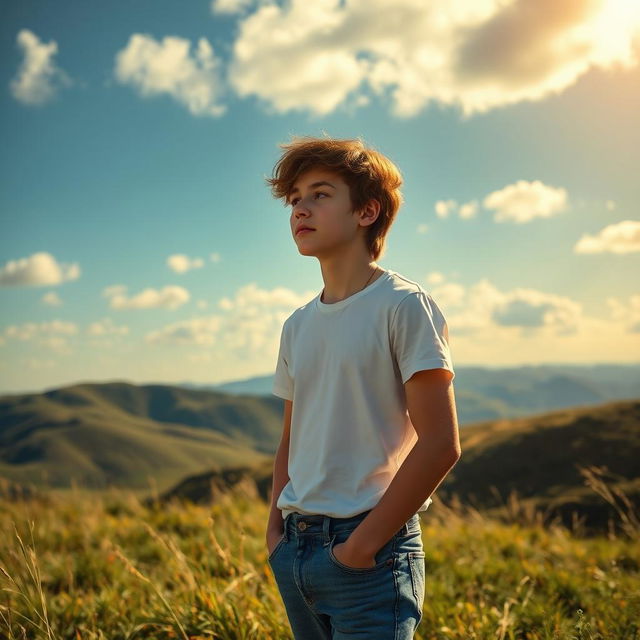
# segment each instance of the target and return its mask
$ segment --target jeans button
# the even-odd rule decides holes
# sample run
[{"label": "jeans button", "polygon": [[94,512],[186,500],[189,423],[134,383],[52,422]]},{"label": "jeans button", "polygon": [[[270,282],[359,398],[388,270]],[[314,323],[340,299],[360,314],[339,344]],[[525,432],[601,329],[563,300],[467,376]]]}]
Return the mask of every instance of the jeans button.
[{"label": "jeans button", "polygon": [[299,530],[304,531],[307,527],[307,523],[303,521],[302,521],[298,523],[298,526]]}]

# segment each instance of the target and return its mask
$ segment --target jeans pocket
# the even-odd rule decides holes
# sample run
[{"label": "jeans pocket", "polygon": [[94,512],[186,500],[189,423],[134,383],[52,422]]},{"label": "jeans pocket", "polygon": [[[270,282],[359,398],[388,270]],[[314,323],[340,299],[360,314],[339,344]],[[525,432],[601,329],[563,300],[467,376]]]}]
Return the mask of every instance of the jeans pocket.
[{"label": "jeans pocket", "polygon": [[392,546],[390,542],[383,546],[375,555],[376,563],[373,567],[351,567],[340,562],[335,556],[333,550],[336,544],[339,544],[345,541],[347,536],[343,539],[337,540],[338,535],[334,535],[331,539],[327,548],[327,552],[330,562],[342,571],[353,574],[364,574],[377,572],[384,568],[391,568],[393,565],[393,555]]},{"label": "jeans pocket", "polygon": [[410,571],[414,597],[415,597],[418,610],[421,611],[424,604],[425,592],[425,555],[424,551],[416,551],[408,553]]},{"label": "jeans pocket", "polygon": [[269,554],[268,558],[268,562],[271,562],[280,549],[280,548],[284,546],[285,540],[285,538],[284,533],[270,554]]}]

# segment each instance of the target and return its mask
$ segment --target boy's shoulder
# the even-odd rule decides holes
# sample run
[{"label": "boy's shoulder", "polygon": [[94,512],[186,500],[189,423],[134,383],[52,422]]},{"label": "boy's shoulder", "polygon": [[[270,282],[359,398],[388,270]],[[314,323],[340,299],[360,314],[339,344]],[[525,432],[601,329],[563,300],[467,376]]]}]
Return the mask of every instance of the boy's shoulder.
[{"label": "boy's shoulder", "polygon": [[428,295],[428,293],[418,282],[414,281],[399,273],[388,269],[393,292],[396,297],[403,298],[408,294],[413,293],[421,292]]}]

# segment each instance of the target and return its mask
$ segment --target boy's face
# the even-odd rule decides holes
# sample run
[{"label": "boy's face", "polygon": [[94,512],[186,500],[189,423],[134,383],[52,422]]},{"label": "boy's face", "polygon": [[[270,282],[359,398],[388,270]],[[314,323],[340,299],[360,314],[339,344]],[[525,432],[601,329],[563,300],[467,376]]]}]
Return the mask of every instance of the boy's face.
[{"label": "boy's face", "polygon": [[[319,168],[312,168],[299,176],[287,198],[291,208],[290,222],[292,234],[301,254],[322,257],[330,257],[355,242],[361,242],[358,237],[364,229],[360,230],[359,217],[353,214],[349,187],[339,174],[327,169]],[[298,232],[300,225],[307,226],[314,230]]]}]

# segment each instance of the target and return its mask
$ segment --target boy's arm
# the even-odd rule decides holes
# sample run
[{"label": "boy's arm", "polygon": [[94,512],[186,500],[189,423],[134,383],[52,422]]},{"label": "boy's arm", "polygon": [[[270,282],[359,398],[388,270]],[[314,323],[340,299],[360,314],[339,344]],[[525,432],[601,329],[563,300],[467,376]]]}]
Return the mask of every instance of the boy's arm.
[{"label": "boy's arm", "polygon": [[339,559],[352,566],[369,566],[378,550],[388,542],[391,538],[435,490],[461,456],[454,392],[451,382],[452,374],[443,368],[418,371],[404,384],[409,415],[418,435],[418,440],[398,470],[394,478],[378,503],[351,534],[345,543]]},{"label": "boy's arm", "polygon": [[281,492],[289,480],[288,469],[288,464],[290,432],[292,409],[292,401],[285,399],[284,412],[284,421],[283,430],[280,443],[275,456],[272,486],[271,507],[267,527],[267,533],[274,532],[283,533],[283,524],[282,511],[277,508],[276,504]]}]

